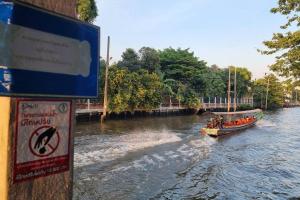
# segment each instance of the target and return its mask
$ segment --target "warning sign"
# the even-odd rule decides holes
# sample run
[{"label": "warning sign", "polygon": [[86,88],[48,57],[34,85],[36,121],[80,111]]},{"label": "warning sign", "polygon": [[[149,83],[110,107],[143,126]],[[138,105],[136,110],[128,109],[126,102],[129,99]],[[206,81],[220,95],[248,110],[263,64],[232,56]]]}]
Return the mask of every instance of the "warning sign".
[{"label": "warning sign", "polygon": [[17,124],[15,136],[14,151],[14,182],[17,182],[62,172],[69,170],[69,154],[71,119],[71,101],[61,101],[49,100],[45,101],[25,100],[19,100],[17,107]]}]

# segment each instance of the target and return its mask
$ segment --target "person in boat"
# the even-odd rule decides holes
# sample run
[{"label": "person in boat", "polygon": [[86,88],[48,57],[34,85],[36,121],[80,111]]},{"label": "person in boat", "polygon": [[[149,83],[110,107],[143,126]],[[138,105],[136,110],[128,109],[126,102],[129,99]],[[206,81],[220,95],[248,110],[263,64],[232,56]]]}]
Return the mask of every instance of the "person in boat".
[{"label": "person in boat", "polygon": [[207,123],[207,128],[213,128],[213,118],[210,118]]},{"label": "person in boat", "polygon": [[247,123],[251,121],[250,120],[249,116],[246,116],[246,119]]},{"label": "person in boat", "polygon": [[219,115],[220,123],[219,128],[223,128],[224,122],[224,116],[222,114],[220,117]]},{"label": "person in boat", "polygon": [[218,116],[217,116],[214,118],[215,122],[215,127],[213,128],[218,128],[220,124],[220,121]]},{"label": "person in boat", "polygon": [[209,121],[208,119],[207,125],[207,128],[215,128],[219,126],[219,122],[220,123],[218,118],[216,117],[212,118],[211,117]]},{"label": "person in boat", "polygon": [[218,120],[215,118],[213,118],[213,128],[216,128],[218,125]]}]

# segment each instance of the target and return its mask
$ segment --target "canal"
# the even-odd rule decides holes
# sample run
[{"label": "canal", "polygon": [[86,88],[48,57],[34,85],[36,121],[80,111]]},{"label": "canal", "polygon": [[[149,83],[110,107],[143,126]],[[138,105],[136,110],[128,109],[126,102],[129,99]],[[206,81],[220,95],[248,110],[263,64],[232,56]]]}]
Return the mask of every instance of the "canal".
[{"label": "canal", "polygon": [[107,199],[116,200],[169,199],[295,199],[300,198],[300,108],[289,108],[266,113],[264,118],[254,127],[242,132],[216,139],[198,134],[200,129],[208,119],[208,115],[196,116],[182,116],[147,118],[109,121],[102,127],[97,123],[78,124],[75,141],[74,200],[90,200]]}]

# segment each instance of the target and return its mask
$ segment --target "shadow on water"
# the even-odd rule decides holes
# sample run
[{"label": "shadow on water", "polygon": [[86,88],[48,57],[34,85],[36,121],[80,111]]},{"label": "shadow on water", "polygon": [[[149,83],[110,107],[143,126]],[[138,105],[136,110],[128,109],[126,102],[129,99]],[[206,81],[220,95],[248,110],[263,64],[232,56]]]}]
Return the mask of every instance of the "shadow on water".
[{"label": "shadow on water", "polygon": [[143,118],[136,118],[125,120],[108,120],[103,124],[101,126],[100,122],[85,122],[77,124],[76,129],[75,137],[80,136],[88,135],[111,134],[125,134],[133,132],[148,130],[158,131],[166,129],[167,130],[186,130],[192,127],[196,124],[205,123],[206,118],[201,116],[195,115],[189,115],[185,116],[177,116],[165,117]]}]

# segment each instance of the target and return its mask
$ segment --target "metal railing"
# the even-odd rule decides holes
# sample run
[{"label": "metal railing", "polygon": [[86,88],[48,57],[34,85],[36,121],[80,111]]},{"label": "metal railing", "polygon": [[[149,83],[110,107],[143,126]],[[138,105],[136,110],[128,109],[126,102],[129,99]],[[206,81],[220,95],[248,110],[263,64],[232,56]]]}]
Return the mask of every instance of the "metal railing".
[{"label": "metal railing", "polygon": [[[200,98],[199,97],[200,105],[199,109],[212,109],[227,108],[228,104],[226,98],[214,97],[215,98],[202,98],[204,97]],[[77,102],[76,105],[76,109],[79,110],[101,110],[103,109],[103,105],[101,103],[97,102],[92,102],[88,100],[84,102]],[[185,109],[187,108],[183,104],[179,104],[179,102],[173,102],[170,104],[169,102],[165,102],[160,105],[159,108],[153,110],[177,109]],[[253,107],[253,98],[238,98],[237,101],[237,106],[245,105],[249,105]],[[234,108],[234,103],[232,98],[231,101],[230,106]]]}]

